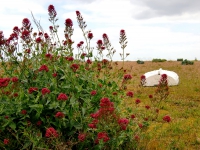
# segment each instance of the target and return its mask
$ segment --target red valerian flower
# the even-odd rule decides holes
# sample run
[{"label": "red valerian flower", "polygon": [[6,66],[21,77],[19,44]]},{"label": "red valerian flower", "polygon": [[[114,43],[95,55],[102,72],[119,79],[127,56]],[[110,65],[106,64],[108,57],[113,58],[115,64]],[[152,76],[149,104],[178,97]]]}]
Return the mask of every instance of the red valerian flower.
[{"label": "red valerian flower", "polygon": [[9,119],[9,117],[8,116],[4,116],[5,119]]},{"label": "red valerian flower", "polygon": [[39,71],[44,71],[48,72],[49,70],[47,66],[46,65],[42,65],[39,69]]},{"label": "red valerian flower", "polygon": [[21,110],[21,114],[26,115],[27,113],[27,111],[25,110]]},{"label": "red valerian flower", "polygon": [[65,25],[68,27],[72,27],[73,25],[73,24],[72,20],[68,18],[68,19],[65,20]]},{"label": "red valerian flower", "polygon": [[79,16],[80,16],[80,12],[78,11],[76,11],[76,15]]},{"label": "red valerian flower", "polygon": [[49,5],[48,10],[50,18],[55,18],[57,14],[55,9],[53,5]]},{"label": "red valerian flower", "polygon": [[163,79],[167,79],[167,75],[166,74],[162,74],[161,76]]},{"label": "red valerian flower", "polygon": [[41,37],[43,34],[43,32],[39,32],[38,35]]},{"label": "red valerian flower", "polygon": [[60,93],[57,98],[57,100],[64,100],[62,101],[68,100],[68,96],[66,94],[62,93]]},{"label": "red valerian flower", "polygon": [[17,82],[18,80],[18,78],[17,77],[13,77],[11,80],[13,81],[11,82]]},{"label": "red valerian flower", "polygon": [[100,106],[103,107],[113,106],[113,102],[111,102],[109,98],[105,97],[106,98],[102,98],[100,101]]},{"label": "red valerian flower", "polygon": [[24,41],[25,40],[30,38],[30,32],[28,30],[24,30],[23,32],[22,30],[21,37]]},{"label": "red valerian flower", "polygon": [[149,95],[150,100],[152,97],[153,99],[153,95]]},{"label": "red valerian flower", "polygon": [[31,50],[30,49],[26,49],[25,52],[26,53],[30,54]]},{"label": "red valerian flower", "polygon": [[48,53],[44,55],[46,56],[44,57],[51,59],[52,59],[53,55],[52,57],[52,54]]},{"label": "red valerian flower", "polygon": [[41,43],[42,39],[39,37],[38,38],[37,37],[35,41],[37,42],[35,43]]},{"label": "red valerian flower", "polygon": [[137,104],[138,104],[142,101],[140,99],[136,99],[135,102]]},{"label": "red valerian flower", "polygon": [[39,126],[43,125],[42,124],[42,121],[37,121],[36,125]]},{"label": "red valerian flower", "polygon": [[117,92],[114,92],[111,94],[116,95],[117,95]]},{"label": "red valerian flower", "polygon": [[107,34],[105,32],[103,35],[103,38],[108,38]]},{"label": "red valerian flower", "polygon": [[14,97],[18,97],[18,93],[14,93],[13,95]]},{"label": "red valerian flower", "polygon": [[7,145],[9,144],[9,139],[4,139],[4,144]]},{"label": "red valerian flower", "polygon": [[82,53],[81,56],[82,60],[87,54],[86,53]]},{"label": "red valerian flower", "polygon": [[97,44],[100,48],[103,44],[102,40],[98,40],[97,43]]},{"label": "red valerian flower", "polygon": [[78,43],[77,46],[77,48],[80,48],[81,47],[81,43]]},{"label": "red valerian flower", "polygon": [[0,78],[0,87],[6,87],[9,83],[10,79],[8,78]]},{"label": "red valerian flower", "polygon": [[57,112],[55,116],[57,118],[64,118],[65,115],[63,115],[65,114],[61,112]]},{"label": "red valerian flower", "polygon": [[100,111],[99,110],[95,113],[90,114],[91,117],[96,119],[97,118],[100,116]]},{"label": "red valerian flower", "polygon": [[150,109],[150,106],[148,105],[145,106],[146,109]]},{"label": "red valerian flower", "polygon": [[102,62],[102,64],[106,65],[109,61],[107,59],[103,59]]},{"label": "red valerian flower", "polygon": [[92,64],[92,62],[89,58],[86,62],[88,63],[86,64]]},{"label": "red valerian flower", "polygon": [[143,126],[143,124],[139,123],[138,125],[141,129]]},{"label": "red valerian flower", "polygon": [[59,136],[57,132],[53,127],[48,127],[50,128],[47,128],[45,135],[45,137],[49,138],[50,137],[56,137],[57,138]]},{"label": "red valerian flower", "polygon": [[53,73],[52,75],[53,77],[57,77],[58,74],[57,73]]},{"label": "red valerian flower", "polygon": [[106,48],[103,46],[102,45],[101,50],[104,50]]},{"label": "red valerian flower", "polygon": [[93,96],[97,94],[97,92],[98,91],[95,90],[91,91],[90,95],[91,94]]},{"label": "red valerian flower", "polygon": [[124,80],[127,80],[132,79],[132,76],[129,74],[125,74],[124,76]]},{"label": "red valerian flower", "polygon": [[22,26],[27,29],[29,29],[31,25],[30,20],[28,18],[24,18],[22,22]]},{"label": "red valerian flower", "polygon": [[167,115],[163,117],[163,120],[167,122],[170,122],[171,120],[170,116]]},{"label": "red valerian flower", "polygon": [[53,29],[53,26],[49,26],[50,31],[54,30]]},{"label": "red valerian flower", "polygon": [[125,30],[122,29],[120,32],[121,37],[123,35],[125,35]]},{"label": "red valerian flower", "polygon": [[135,117],[134,113],[133,115],[132,113],[131,118],[134,119]]},{"label": "red valerian flower", "polygon": [[110,139],[107,134],[106,132],[99,132],[97,135],[97,139],[96,144],[100,143],[99,142],[99,140],[103,139],[103,142],[107,142],[109,139],[110,141]]},{"label": "red valerian flower", "polygon": [[126,128],[129,122],[129,120],[125,118],[122,118],[118,120],[118,124],[119,124],[122,130],[126,130]]},{"label": "red valerian flower", "polygon": [[30,87],[28,91],[29,93],[30,94],[38,90],[38,88],[36,87]]},{"label": "red valerian flower", "polygon": [[71,55],[70,57],[66,57],[66,60],[71,61],[75,60],[74,59]]},{"label": "red valerian flower", "polygon": [[132,95],[134,95],[132,91],[130,91],[126,93],[127,96],[132,97],[134,96]]},{"label": "red valerian flower", "polygon": [[142,80],[146,80],[146,76],[144,75],[143,75],[139,78]]},{"label": "red valerian flower", "polygon": [[87,125],[89,126],[89,127],[93,129],[96,128],[96,124],[92,123]]},{"label": "red valerian flower", "polygon": [[86,136],[86,134],[84,133],[79,133],[78,137],[79,141],[83,142],[85,140]]},{"label": "red valerian flower", "polygon": [[13,29],[13,32],[19,34],[20,30],[16,25]]},{"label": "red valerian flower", "polygon": [[42,88],[41,93],[42,91],[42,95],[45,95],[50,93],[50,90],[47,88]]},{"label": "red valerian flower", "polygon": [[141,138],[137,135],[135,135],[134,139],[137,141],[141,140],[139,139]]},{"label": "red valerian flower", "polygon": [[92,39],[93,38],[93,34],[92,33],[88,33],[88,39]]},{"label": "red valerian flower", "polygon": [[45,40],[46,39],[50,38],[48,37],[50,36],[46,33],[44,33]]},{"label": "red valerian flower", "polygon": [[71,70],[72,68],[75,73],[76,71],[79,67],[79,65],[77,64],[73,64],[70,66]]}]

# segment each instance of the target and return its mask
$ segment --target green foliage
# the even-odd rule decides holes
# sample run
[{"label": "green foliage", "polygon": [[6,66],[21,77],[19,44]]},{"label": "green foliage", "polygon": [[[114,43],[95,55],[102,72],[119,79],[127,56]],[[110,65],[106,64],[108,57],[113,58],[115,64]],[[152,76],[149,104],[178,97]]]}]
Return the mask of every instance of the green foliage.
[{"label": "green foliage", "polygon": [[144,61],[138,60],[137,59],[137,64],[144,64]]},{"label": "green foliage", "polygon": [[183,58],[178,58],[177,61],[183,61]]},{"label": "green foliage", "polygon": [[194,63],[194,61],[190,61],[186,59],[184,61],[183,60],[181,64],[184,65],[193,65]]},{"label": "green foliage", "polygon": [[159,59],[155,58],[157,59],[152,59],[152,62],[164,62],[168,60],[164,59]]}]

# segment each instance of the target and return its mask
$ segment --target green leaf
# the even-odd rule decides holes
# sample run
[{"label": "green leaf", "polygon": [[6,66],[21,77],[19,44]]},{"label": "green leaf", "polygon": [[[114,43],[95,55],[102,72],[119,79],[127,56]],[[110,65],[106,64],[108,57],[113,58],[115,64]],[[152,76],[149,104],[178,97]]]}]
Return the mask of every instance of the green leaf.
[{"label": "green leaf", "polygon": [[11,129],[15,130],[16,129],[16,125],[13,121],[9,126]]},{"label": "green leaf", "polygon": [[39,109],[43,109],[43,105],[41,104],[35,104],[33,105],[29,105],[29,107],[35,109],[35,110]]},{"label": "green leaf", "polygon": [[70,103],[72,106],[72,108],[75,104],[76,99],[73,95],[70,99]]},{"label": "green leaf", "polygon": [[57,102],[53,102],[53,103],[49,105],[49,109],[56,109],[59,105],[59,103]]},{"label": "green leaf", "polygon": [[82,124],[81,124],[77,122],[75,124],[74,122],[74,127],[79,130],[80,129],[82,129]]},{"label": "green leaf", "polygon": [[84,116],[86,111],[86,110],[83,106],[82,108],[82,116]]}]

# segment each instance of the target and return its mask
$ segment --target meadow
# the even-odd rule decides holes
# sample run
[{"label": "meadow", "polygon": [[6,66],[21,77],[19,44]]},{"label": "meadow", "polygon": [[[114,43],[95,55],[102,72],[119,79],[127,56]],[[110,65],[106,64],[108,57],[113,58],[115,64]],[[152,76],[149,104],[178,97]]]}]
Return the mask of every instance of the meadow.
[{"label": "meadow", "polygon": [[[157,70],[160,68],[176,72],[179,76],[179,85],[169,87],[169,94],[168,98],[164,101],[162,103],[160,115],[166,114],[171,115],[172,119],[171,123],[167,123],[163,124],[156,122],[152,123],[147,131],[148,135],[150,139],[148,142],[141,141],[140,145],[146,144],[146,149],[158,149],[162,150],[167,149],[180,149],[195,150],[200,149],[200,125],[199,127],[200,119],[200,109],[199,111],[200,103],[200,67],[200,62],[195,60],[194,65],[181,65],[181,62],[176,61],[156,62],[147,61],[143,64],[138,64],[135,62],[130,61],[126,61],[125,66],[128,69],[132,68],[131,73],[133,76],[133,81],[128,87],[134,91],[136,97],[140,97],[144,103],[150,103],[148,95],[154,93],[157,87],[144,87],[140,86],[140,76],[148,71]],[[134,108],[134,99],[129,99],[124,103],[124,108],[126,111],[126,106],[130,107],[132,105]]]}]

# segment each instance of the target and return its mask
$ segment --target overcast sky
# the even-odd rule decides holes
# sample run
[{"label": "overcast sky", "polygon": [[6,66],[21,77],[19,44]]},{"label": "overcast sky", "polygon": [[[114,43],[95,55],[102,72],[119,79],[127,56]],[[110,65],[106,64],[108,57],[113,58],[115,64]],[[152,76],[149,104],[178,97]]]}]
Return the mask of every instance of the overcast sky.
[{"label": "overcast sky", "polygon": [[150,60],[154,58],[161,58],[169,60],[175,60],[178,58],[182,58],[192,60],[196,58],[200,61],[200,0],[1,0],[0,9],[0,31],[4,32],[5,37],[9,37],[12,32],[13,27],[17,26],[21,27],[22,18],[29,18],[31,21],[35,32],[37,29],[32,21],[31,12],[32,11],[36,19],[39,20],[44,29],[48,32],[48,26],[52,24],[48,20],[48,13],[47,9],[50,4],[54,5],[59,19],[58,23],[60,27],[59,32],[60,38],[63,39],[64,23],[65,19],[70,18],[72,19],[74,26],[74,33],[72,40],[75,42],[74,47],[82,40],[84,40],[82,33],[77,24],[76,15],[75,11],[79,9],[87,25],[87,30],[91,30],[94,36],[91,42],[94,47],[98,39],[102,39],[102,34],[106,33],[108,36],[112,45],[117,51],[114,57],[115,60],[120,60],[119,52],[120,54],[122,51],[119,42],[119,34],[121,29],[124,29],[126,33],[128,41],[128,45],[124,51],[131,54],[126,60]]}]

